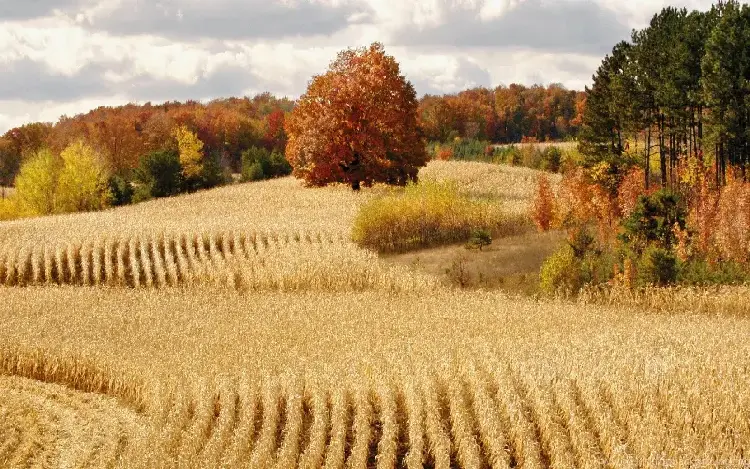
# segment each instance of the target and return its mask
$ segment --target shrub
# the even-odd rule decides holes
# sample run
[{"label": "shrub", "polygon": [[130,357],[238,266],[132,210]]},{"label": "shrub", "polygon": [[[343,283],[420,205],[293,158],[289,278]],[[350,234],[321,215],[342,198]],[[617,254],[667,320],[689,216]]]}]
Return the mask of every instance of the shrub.
[{"label": "shrub", "polygon": [[540,169],[542,165],[542,154],[535,146],[531,145],[526,145],[521,148],[521,164],[522,166],[534,169]]},{"label": "shrub", "polygon": [[522,155],[521,151],[518,147],[514,146],[510,146],[505,149],[503,153],[504,153],[504,162],[509,165],[516,166],[522,164]]},{"label": "shrub", "polygon": [[636,253],[641,253],[648,245],[653,244],[663,249],[670,250],[676,240],[675,225],[680,229],[685,229],[686,210],[679,195],[665,189],[662,189],[649,196],[640,196],[636,205],[630,215],[622,221],[624,232],[620,237],[622,241],[629,245]]},{"label": "shrub", "polygon": [[532,219],[540,231],[547,231],[552,228],[555,217],[556,207],[554,194],[551,188],[548,178],[543,174],[538,177],[537,193],[532,206]]},{"label": "shrub", "polygon": [[561,165],[563,153],[558,147],[553,146],[549,146],[542,151],[540,169],[547,171],[554,172],[559,172]]},{"label": "shrub", "polygon": [[477,229],[472,231],[471,237],[469,239],[466,247],[470,249],[478,249],[482,252],[483,247],[491,245],[492,241],[492,236],[490,231],[486,229]]},{"label": "shrub", "polygon": [[253,181],[289,175],[292,170],[290,165],[282,153],[275,151],[271,153],[267,149],[253,146],[242,153],[242,181]]},{"label": "shrub", "polygon": [[15,198],[0,198],[0,221],[6,220],[10,220],[14,219],[19,218],[19,213]]},{"label": "shrub", "polygon": [[57,212],[75,212],[97,210],[101,209],[109,204],[111,197],[109,190],[107,171],[101,158],[91,147],[79,141],[68,146],[61,154],[63,164],[58,177],[55,200],[55,207]]},{"label": "shrub", "polygon": [[742,264],[731,261],[712,263],[702,259],[691,259],[686,262],[678,264],[678,283],[683,284],[700,286],[717,285],[735,285],[744,284],[750,282],[750,273]]},{"label": "shrub", "polygon": [[292,173],[292,168],[282,152],[275,150],[271,152],[269,170],[268,177],[275,177],[286,176]]},{"label": "shrub", "polygon": [[669,250],[652,245],[647,248],[641,256],[638,268],[638,274],[641,285],[651,285],[664,286],[672,284],[677,280],[677,260],[674,254]]},{"label": "shrub", "polygon": [[200,178],[200,188],[204,189],[208,189],[225,184],[229,181],[221,162],[221,156],[217,153],[212,153],[204,157]]},{"label": "shrub", "polygon": [[568,243],[577,258],[581,259],[593,250],[595,240],[593,236],[585,226],[574,228],[568,233]]},{"label": "shrub", "polygon": [[147,200],[152,197],[165,197],[175,195],[181,192],[182,188],[182,169],[179,159],[179,155],[176,151],[164,150],[149,153],[143,156],[139,166],[135,171],[135,180],[137,184],[133,200],[138,201]]},{"label": "shrub", "polygon": [[439,160],[446,161],[450,160],[454,157],[452,148],[451,148],[447,146],[439,148],[435,156]]},{"label": "shrub", "polygon": [[718,249],[723,259],[730,260],[741,263],[750,263],[750,184],[734,180],[728,183],[723,189],[719,201],[715,236]]},{"label": "shrub", "polygon": [[486,230],[490,233],[504,233],[518,225],[517,220],[512,220],[503,215],[498,205],[485,201],[474,200],[460,193],[456,184],[450,181],[442,182],[427,181],[418,184],[410,183],[402,191],[370,201],[363,206],[355,219],[352,234],[353,241],[362,246],[384,252],[393,251],[400,251],[446,243],[467,241],[476,230]]},{"label": "shrub", "polygon": [[561,292],[565,294],[571,294],[576,292],[581,288],[583,284],[580,273],[581,271],[581,260],[576,257],[574,251],[569,245],[565,244],[559,249],[545,260],[540,271],[540,288],[545,292],[551,294]]},{"label": "shrub", "polygon": [[114,175],[109,178],[108,183],[109,192],[111,196],[110,203],[114,206],[120,206],[130,204],[133,198],[134,190],[129,181],[118,175]]}]

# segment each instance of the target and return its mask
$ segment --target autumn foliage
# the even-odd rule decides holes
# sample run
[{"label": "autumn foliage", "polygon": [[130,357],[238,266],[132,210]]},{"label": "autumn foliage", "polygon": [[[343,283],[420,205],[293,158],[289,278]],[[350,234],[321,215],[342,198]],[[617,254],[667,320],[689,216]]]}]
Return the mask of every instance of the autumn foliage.
[{"label": "autumn foliage", "polygon": [[548,178],[542,174],[539,178],[538,182],[537,193],[533,204],[532,219],[540,231],[546,231],[552,228],[555,216],[555,197]]},{"label": "autumn foliage", "polygon": [[414,88],[400,73],[398,64],[393,57],[385,55],[382,44],[374,43],[369,48],[351,49],[340,52],[327,73],[313,78],[306,92],[286,120],[285,127],[288,137],[286,156],[293,168],[293,174],[314,186],[321,186],[336,182],[350,183],[353,189],[376,182],[383,182],[402,185],[416,178],[419,167],[424,166],[428,157],[417,127],[417,100]]}]

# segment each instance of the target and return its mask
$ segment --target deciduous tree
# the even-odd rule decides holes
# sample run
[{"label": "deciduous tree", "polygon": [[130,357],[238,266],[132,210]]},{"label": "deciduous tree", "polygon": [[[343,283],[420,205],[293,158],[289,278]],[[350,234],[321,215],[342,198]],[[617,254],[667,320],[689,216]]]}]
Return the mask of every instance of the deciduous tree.
[{"label": "deciduous tree", "polygon": [[416,179],[418,170],[427,160],[426,150],[417,128],[417,100],[413,86],[400,73],[398,64],[393,57],[386,55],[381,44],[375,43],[368,48],[350,49],[339,53],[326,74],[314,77],[305,93],[286,121],[286,130],[289,137],[286,155],[293,168],[293,174],[311,185],[320,186],[336,182],[346,182],[357,191],[361,184],[369,185],[375,182],[403,184]]}]

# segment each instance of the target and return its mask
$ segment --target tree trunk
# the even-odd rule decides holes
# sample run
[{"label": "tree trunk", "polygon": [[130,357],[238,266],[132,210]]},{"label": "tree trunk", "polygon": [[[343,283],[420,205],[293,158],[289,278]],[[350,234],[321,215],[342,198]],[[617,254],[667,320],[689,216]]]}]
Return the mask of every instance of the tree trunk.
[{"label": "tree trunk", "polygon": [[359,191],[361,187],[360,186],[360,182],[359,180],[355,180],[351,182],[351,186],[353,191]]},{"label": "tree trunk", "polygon": [[667,188],[667,172],[666,157],[664,135],[664,130],[665,118],[662,113],[659,118],[659,141],[660,163],[661,178],[662,188]]},{"label": "tree trunk", "polygon": [[645,168],[644,166],[645,174],[645,187],[647,191],[650,186],[650,164],[651,142],[651,126],[649,125],[647,132],[645,154]]}]

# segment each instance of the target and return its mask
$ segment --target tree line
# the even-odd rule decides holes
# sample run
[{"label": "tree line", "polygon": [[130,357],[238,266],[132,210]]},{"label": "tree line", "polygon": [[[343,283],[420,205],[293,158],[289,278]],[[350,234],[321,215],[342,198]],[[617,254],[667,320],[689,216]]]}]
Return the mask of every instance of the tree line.
[{"label": "tree line", "polygon": [[[12,186],[22,164],[29,157],[45,147],[58,155],[70,145],[83,140],[99,153],[113,173],[125,178],[140,165],[143,156],[151,152],[178,151],[173,129],[183,126],[195,134],[203,144],[201,152],[204,157],[216,161],[228,172],[242,173],[242,153],[253,147],[284,154],[287,138],[284,126],[285,119],[295,106],[294,101],[264,93],[253,97],[221,99],[204,104],[195,101],[103,107],[72,117],[62,116],[56,124],[37,122],[13,128],[0,137],[0,186]],[[426,95],[418,100],[417,119],[421,134],[428,141],[452,141],[457,137],[500,143],[513,143],[529,140],[541,141],[570,139],[577,135],[585,102],[584,92],[571,91],[555,84],[546,87],[512,84],[493,89],[477,88],[440,96]]]},{"label": "tree line", "polygon": [[214,160],[229,172],[242,172],[242,153],[254,147],[283,153],[286,143],[284,128],[284,117],[293,107],[293,101],[264,93],[253,97],[221,99],[204,104],[194,101],[139,105],[133,104],[115,107],[100,107],[89,112],[71,117],[62,116],[57,123],[30,123],[7,131],[0,139],[0,185],[11,186],[23,163],[32,155],[45,148],[58,155],[66,148],[79,141],[84,141],[96,151],[113,174],[126,177],[140,165],[143,157],[152,152],[179,152],[175,129],[183,128],[193,133],[202,144],[200,158]]},{"label": "tree line", "polygon": [[647,28],[633,31],[631,40],[619,42],[605,58],[593,78],[593,86],[586,89],[587,99],[579,138],[582,152],[587,155],[587,167],[597,166],[610,177],[610,186],[613,190],[624,173],[623,168],[637,164],[643,167],[646,187],[656,181],[663,187],[675,187],[687,169],[711,164],[717,185],[726,183],[728,168],[738,171],[743,179],[747,179],[747,168],[750,163],[750,27],[750,6],[727,0],[714,5],[706,12],[668,7],[654,15]]},{"label": "tree line", "polygon": [[575,139],[580,128],[585,104],[585,92],[569,90],[559,84],[552,84],[546,87],[539,85],[528,87],[516,83],[509,86],[499,86],[493,89],[476,88],[442,96],[426,95],[420,100],[418,109],[419,123],[425,138],[430,141],[448,142],[456,137],[481,140],[504,144],[521,142],[525,140],[540,141]]}]

